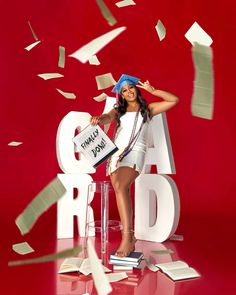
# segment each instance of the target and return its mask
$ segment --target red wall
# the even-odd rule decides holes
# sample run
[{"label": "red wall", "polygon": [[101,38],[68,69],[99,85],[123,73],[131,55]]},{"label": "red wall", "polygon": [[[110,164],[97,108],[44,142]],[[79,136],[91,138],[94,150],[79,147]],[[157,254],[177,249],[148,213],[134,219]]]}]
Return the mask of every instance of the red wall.
[{"label": "red wall", "polygon": [[[0,80],[1,90],[1,113],[0,117],[1,135],[0,145],[1,149],[1,222],[7,224],[13,236],[19,234],[14,225],[15,218],[28,203],[60,170],[56,158],[55,143],[57,128],[64,115],[71,111],[88,111],[95,115],[103,110],[104,104],[95,102],[92,98],[101,93],[96,87],[95,76],[111,72],[116,80],[123,73],[134,75],[144,80],[148,78],[155,87],[176,93],[180,98],[180,104],[167,114],[177,173],[174,177],[180,193],[181,199],[182,214],[201,213],[210,214],[214,212],[227,214],[236,210],[234,172],[236,167],[235,154],[236,139],[235,134],[235,113],[236,101],[234,88],[235,48],[235,29],[233,1],[219,4],[214,1],[174,1],[136,0],[137,5],[119,9],[114,5],[115,1],[106,1],[118,21],[114,27],[109,26],[100,13],[95,1],[89,0],[71,1],[55,0],[32,1],[6,1],[1,8],[1,76]],[[195,20],[213,39],[215,79],[215,107],[213,120],[206,120],[192,116],[190,110],[194,73],[191,55],[191,45],[183,36]],[[85,65],[72,58],[67,58],[65,69],[57,68],[59,45],[65,46],[67,56],[91,40],[119,26],[126,26],[128,29],[96,55],[101,62],[100,66]],[[28,19],[42,43],[29,52],[23,48],[34,41],[27,23]],[[160,43],[155,30],[158,18],[162,20],[167,30],[166,38]],[[46,72],[61,72],[65,78],[44,81],[35,75]],[[55,231],[55,212],[51,209],[40,222],[50,223]],[[75,100],[67,100],[58,93],[55,88],[74,93],[79,97]],[[103,179],[105,174],[104,164],[98,170],[95,179]],[[8,141],[24,141],[20,147],[8,147]],[[149,102],[155,99],[148,94],[143,93]]]}]

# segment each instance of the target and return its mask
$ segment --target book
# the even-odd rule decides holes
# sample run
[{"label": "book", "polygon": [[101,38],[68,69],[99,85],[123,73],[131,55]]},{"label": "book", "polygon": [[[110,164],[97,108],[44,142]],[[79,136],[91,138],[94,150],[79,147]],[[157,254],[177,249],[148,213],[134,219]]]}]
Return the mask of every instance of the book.
[{"label": "book", "polygon": [[118,151],[118,148],[98,125],[89,125],[86,127],[77,135],[72,139],[75,144],[76,144],[77,148],[85,157],[91,164],[94,168],[95,168],[104,161],[117,151]]},{"label": "book", "polygon": [[115,255],[115,252],[111,253],[110,255],[110,259],[112,260],[116,260],[130,262],[135,262],[133,263],[139,262],[142,258],[144,256],[142,252],[136,252],[134,251],[130,253],[129,256],[124,257],[120,257]]},{"label": "book", "polygon": [[137,267],[139,265],[140,261],[135,262],[123,260],[111,259],[109,261],[110,264],[118,266],[128,266]]},{"label": "book", "polygon": [[[79,272],[85,275],[89,275],[91,273],[91,269],[90,265],[89,260],[88,258],[82,259],[84,258],[74,257],[72,258],[68,258],[64,260],[60,266],[58,273],[60,274],[72,272]],[[111,270],[102,265],[104,272],[110,272]]]},{"label": "book", "polygon": [[162,270],[162,272],[169,276],[174,281],[187,279],[200,277],[201,275],[193,268],[189,266],[186,262],[178,260],[179,261],[175,261],[166,263],[155,264],[155,266]]}]

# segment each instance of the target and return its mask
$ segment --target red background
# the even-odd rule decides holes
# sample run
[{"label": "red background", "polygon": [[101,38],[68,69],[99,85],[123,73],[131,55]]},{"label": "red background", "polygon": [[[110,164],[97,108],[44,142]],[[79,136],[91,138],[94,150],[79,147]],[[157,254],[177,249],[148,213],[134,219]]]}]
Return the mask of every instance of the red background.
[{"label": "red background", "polygon": [[[183,231],[190,218],[208,215],[210,219],[215,216],[233,216],[236,208],[234,171],[236,166],[235,155],[236,138],[235,109],[236,105],[234,85],[235,72],[235,29],[233,1],[220,2],[200,0],[186,1],[176,1],[136,0],[137,5],[119,9],[114,5],[115,1],[106,1],[117,20],[117,24],[111,27],[102,16],[95,1],[90,0],[82,1],[50,0],[32,1],[6,1],[1,8],[1,113],[0,117],[1,135],[1,202],[0,217],[2,228],[6,228],[2,245],[10,249],[12,244],[23,240],[13,221],[39,191],[61,171],[57,162],[55,144],[57,128],[62,118],[70,111],[85,111],[95,115],[103,111],[104,103],[94,102],[93,97],[99,95],[102,91],[97,90],[95,76],[111,72],[116,80],[123,72],[139,77],[143,80],[147,79],[157,88],[168,90],[180,96],[180,104],[167,114],[169,128],[177,174],[173,176],[179,190],[181,201],[181,216],[179,229]],[[193,87],[194,71],[191,54],[191,45],[183,36],[195,20],[213,39],[215,90],[214,118],[210,121],[192,116],[190,110]],[[81,63],[73,58],[66,57],[65,69],[58,68],[58,46],[65,46],[67,56],[93,39],[119,26],[127,26],[126,30],[97,54],[102,65],[96,66]],[[38,222],[27,238],[42,241],[42,235],[56,237],[55,205]],[[161,43],[154,29],[159,18],[167,29],[166,37]],[[36,75],[44,72],[60,72],[65,78],[44,81]],[[41,43],[29,52],[23,49],[34,41],[28,25],[29,20]],[[77,96],[77,100],[67,100],[54,89],[59,88],[68,92],[74,92]],[[105,168],[103,164],[92,178],[103,179],[105,174]],[[23,145],[16,147],[6,146],[11,141],[23,141]],[[154,97],[142,92],[149,102],[154,101]],[[110,94],[110,89],[105,89],[106,94]]]}]

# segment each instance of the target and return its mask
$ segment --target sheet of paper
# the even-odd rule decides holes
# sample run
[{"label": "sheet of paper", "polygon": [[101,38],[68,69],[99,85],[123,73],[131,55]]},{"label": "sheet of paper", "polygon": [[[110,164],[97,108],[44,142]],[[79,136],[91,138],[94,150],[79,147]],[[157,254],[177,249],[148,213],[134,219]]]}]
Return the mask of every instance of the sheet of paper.
[{"label": "sheet of paper", "polygon": [[38,40],[40,41],[37,41],[31,44],[24,48],[25,50],[29,51],[40,43],[42,41]]},{"label": "sheet of paper", "polygon": [[55,203],[63,196],[66,191],[66,189],[58,178],[56,178],[48,184],[44,189],[39,192],[36,196],[16,219],[16,223],[22,235],[28,233],[42,213],[46,211],[49,207]]},{"label": "sheet of paper", "polygon": [[149,267],[147,268],[153,272],[157,272],[159,269],[159,268],[146,259],[144,259],[147,267]]},{"label": "sheet of paper", "polygon": [[107,74],[100,75],[95,77],[98,89],[99,90],[107,88],[116,84],[116,82],[113,77],[111,73],[105,73]]},{"label": "sheet of paper", "polygon": [[74,256],[78,254],[82,251],[82,247],[81,246],[77,246],[79,247],[76,247],[59,252],[47,255],[29,259],[22,260],[10,261],[8,262],[8,266],[15,266],[29,264],[40,263],[45,262],[52,261],[63,258],[70,257]]},{"label": "sheet of paper", "polygon": [[63,68],[65,67],[65,47],[61,46],[59,46],[59,56],[58,63],[58,67]]},{"label": "sheet of paper", "polygon": [[165,249],[167,250],[152,250],[151,253],[159,255],[166,254],[170,254],[174,253],[174,251],[170,249]]},{"label": "sheet of paper", "polygon": [[192,55],[195,71],[194,89],[191,103],[191,107],[192,115],[202,118],[209,119],[213,119],[214,99],[214,87],[213,66],[212,62],[213,56],[213,52],[211,47],[205,46],[194,42],[194,46],[192,48]]},{"label": "sheet of paper", "polygon": [[43,79],[46,80],[55,78],[59,78],[64,77],[62,74],[58,73],[42,73],[44,74],[40,74],[36,75]]},{"label": "sheet of paper", "polygon": [[20,243],[12,245],[12,249],[17,253],[23,255],[34,252],[34,250],[27,242],[23,242],[21,243]]},{"label": "sheet of paper", "polygon": [[190,28],[186,33],[185,36],[188,41],[194,45],[194,42],[196,42],[202,45],[209,46],[211,45],[213,41],[211,37],[203,30],[197,22],[194,22],[192,26]]},{"label": "sheet of paper", "polygon": [[119,27],[115,29],[99,37],[98,37],[91,41],[87,44],[81,47],[81,48],[70,55],[69,56],[77,59],[83,63],[87,62],[88,61],[90,57],[94,55],[110,42],[114,39],[127,28],[125,27]]},{"label": "sheet of paper", "polygon": [[131,5],[136,5],[136,3],[132,0],[124,0],[122,1],[116,2],[115,5],[120,8],[123,7]]},{"label": "sheet of paper", "polygon": [[103,16],[107,21],[109,25],[113,25],[117,23],[117,21],[107,6],[104,2],[103,0],[96,0],[97,5],[98,5]]},{"label": "sheet of paper", "polygon": [[94,65],[100,65],[101,64],[96,55],[94,55],[90,57],[89,60],[89,64]]},{"label": "sheet of paper", "polygon": [[160,41],[161,41],[165,38],[166,34],[166,29],[161,21],[162,20],[158,20],[157,25],[155,27],[156,30]]},{"label": "sheet of paper", "polygon": [[108,274],[106,275],[110,283],[120,281],[129,277],[128,276],[126,273],[127,272],[120,272],[118,273],[114,273]]},{"label": "sheet of paper", "polygon": [[183,235],[173,234],[175,235],[173,235],[168,239],[170,240],[179,241],[183,241],[184,239]]},{"label": "sheet of paper", "polygon": [[18,146],[22,144],[23,144],[23,142],[19,142],[13,141],[11,142],[10,143],[9,141],[8,146]]},{"label": "sheet of paper", "polygon": [[76,95],[73,93],[65,92],[57,88],[55,89],[66,98],[69,99],[76,99]]},{"label": "sheet of paper", "polygon": [[96,252],[90,239],[88,239],[87,244],[88,256],[90,263],[91,268],[95,286],[97,291],[99,295],[104,295],[109,294],[112,290],[112,288],[110,284],[106,275],[103,270],[100,262],[97,256]]},{"label": "sheet of paper", "polygon": [[103,93],[98,96],[92,98],[96,101],[99,102],[100,102],[105,100],[107,96],[107,94],[103,92]]},{"label": "sheet of paper", "polygon": [[28,21],[28,24],[31,32],[33,36],[36,41],[38,40],[38,38],[35,33],[31,25],[30,21]]}]

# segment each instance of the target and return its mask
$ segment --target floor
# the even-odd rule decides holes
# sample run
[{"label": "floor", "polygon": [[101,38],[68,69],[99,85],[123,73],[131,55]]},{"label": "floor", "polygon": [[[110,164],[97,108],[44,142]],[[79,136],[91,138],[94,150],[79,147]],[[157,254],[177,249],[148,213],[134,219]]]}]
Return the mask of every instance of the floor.
[{"label": "floor", "polygon": [[[109,294],[133,294],[137,295],[142,294],[149,295],[153,294],[160,295],[190,295],[209,294],[220,295],[224,294],[231,295],[236,295],[236,289],[235,278],[236,274],[235,267],[236,258],[235,249],[235,240],[234,217],[216,216],[192,216],[186,217],[184,225],[181,231],[175,232],[183,236],[183,241],[167,241],[163,243],[156,243],[144,241],[137,241],[136,246],[136,251],[143,251],[145,255],[151,262],[156,263],[167,262],[173,260],[183,260],[193,267],[201,274],[200,278],[174,282],[161,272],[153,273],[142,265],[140,269],[136,269],[128,272],[128,279],[112,284],[113,291]],[[62,261],[52,262],[11,267],[6,266],[7,257],[3,257],[4,265],[1,269],[1,294],[23,294],[45,295],[93,294],[97,294],[93,281],[92,276],[85,276],[75,273],[59,275],[57,271]],[[80,244],[83,245],[84,240],[78,237],[74,239],[63,239],[54,241],[55,247],[57,251],[72,247]],[[117,247],[119,239],[119,233],[110,233],[109,243],[107,245],[107,254],[102,257],[106,265],[109,253]],[[100,255],[100,236],[95,236],[92,240],[99,257]],[[150,251],[168,249],[173,250],[174,254],[154,254]],[[47,244],[44,239],[44,243],[40,242],[42,247]],[[11,260],[15,258],[11,252]],[[84,253],[79,253],[82,258]],[[45,254],[49,250],[45,248]],[[50,241],[50,236],[46,238]],[[52,243],[50,247],[53,248]]]}]

